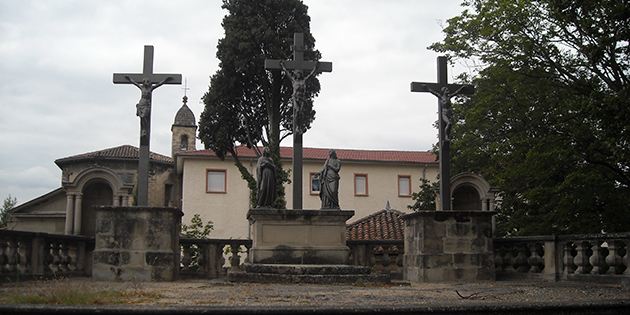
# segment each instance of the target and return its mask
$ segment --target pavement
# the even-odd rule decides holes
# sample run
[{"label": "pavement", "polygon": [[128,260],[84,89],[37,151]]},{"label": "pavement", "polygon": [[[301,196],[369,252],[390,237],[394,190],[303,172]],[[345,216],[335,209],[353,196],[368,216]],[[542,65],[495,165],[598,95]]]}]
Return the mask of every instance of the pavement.
[{"label": "pavement", "polygon": [[87,278],[72,279],[45,281],[31,281],[0,284],[0,297],[13,292],[48,292],[61,285],[88,290],[119,290],[136,293],[128,305],[100,305],[74,306],[15,304],[0,304],[0,314],[45,314],[49,313],[72,314],[94,313],[107,314],[297,314],[303,313],[344,314],[378,313],[385,314],[607,314],[630,314],[630,287],[621,285],[566,281],[552,282],[535,280],[455,283],[423,283],[393,282],[390,286],[365,283],[324,285],[302,284],[277,284],[233,283],[220,280],[185,280],[155,283],[94,281]]}]

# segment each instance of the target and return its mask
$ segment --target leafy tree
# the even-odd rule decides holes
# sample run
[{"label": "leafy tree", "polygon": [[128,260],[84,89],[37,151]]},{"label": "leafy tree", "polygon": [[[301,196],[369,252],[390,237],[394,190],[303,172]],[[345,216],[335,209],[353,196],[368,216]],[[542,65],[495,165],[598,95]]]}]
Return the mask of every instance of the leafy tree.
[{"label": "leafy tree", "polygon": [[453,170],[478,172],[502,191],[498,223],[499,233],[516,235],[590,233],[629,231],[630,213],[626,203],[630,195],[630,55],[630,7],[627,1],[509,0],[473,0],[463,2],[467,8],[461,15],[448,20],[443,42],[433,44],[430,48],[454,58],[471,59],[480,66],[472,73],[459,78],[476,85],[476,93],[471,97],[454,105],[457,124],[453,129]]},{"label": "leafy tree", "polygon": [[419,180],[421,183],[419,192],[412,192],[412,200],[415,201],[413,205],[407,205],[408,209],[415,211],[424,210],[436,210],[436,192],[439,188],[439,181],[437,181],[432,183],[428,180],[423,178]]},{"label": "leafy tree", "polygon": [[200,239],[207,238],[210,233],[214,229],[212,221],[208,221],[205,226],[199,214],[194,214],[191,220],[191,225],[181,224],[181,232],[184,238],[191,238]]},{"label": "leafy tree", "polygon": [[17,203],[17,198],[13,197],[9,194],[9,196],[4,200],[2,209],[0,211],[0,228],[6,227],[8,223],[9,217],[9,211],[13,209]]},{"label": "leafy tree", "polygon": [[[281,70],[268,71],[264,67],[264,59],[290,59],[294,32],[304,32],[305,58],[311,60],[320,60],[320,53],[313,49],[315,40],[309,30],[310,18],[307,13],[307,6],[299,0],[266,0],[256,1],[234,0],[224,0],[222,8],[229,10],[222,23],[226,36],[218,41],[217,57],[220,61],[219,70],[211,77],[209,89],[203,97],[205,108],[200,117],[199,130],[199,137],[207,149],[212,149],[222,160],[229,153],[235,158],[235,162],[252,193],[255,194],[256,180],[241,163],[236,152],[237,145],[244,145],[255,150],[258,156],[262,155],[257,148],[258,143],[269,147],[271,155],[276,164],[278,197],[275,204],[275,208],[286,208],[286,204],[283,184],[289,181],[289,173],[283,170],[280,158],[280,142],[292,133],[293,123],[292,119],[293,107],[290,100],[292,89],[290,81]],[[298,114],[301,123],[300,130],[306,131],[314,120],[313,99],[320,90],[319,82],[315,76],[306,81],[306,103]],[[257,199],[252,195],[253,203]]]}]

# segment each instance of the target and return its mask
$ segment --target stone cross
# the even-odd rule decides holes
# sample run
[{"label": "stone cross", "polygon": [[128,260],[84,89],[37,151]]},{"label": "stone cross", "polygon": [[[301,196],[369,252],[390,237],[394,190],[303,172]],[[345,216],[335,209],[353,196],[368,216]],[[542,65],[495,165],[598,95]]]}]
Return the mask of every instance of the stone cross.
[{"label": "stone cross", "polygon": [[452,210],[451,200],[450,185],[450,130],[454,122],[452,112],[450,98],[458,94],[470,95],[474,93],[474,86],[470,85],[447,84],[447,58],[440,55],[437,59],[438,83],[433,83],[411,82],[411,92],[429,92],[438,97],[439,127],[439,153],[440,195],[440,210]]},{"label": "stone cross", "polygon": [[293,70],[302,72],[302,78],[304,71],[310,71],[310,74],[300,82],[288,73],[287,75],[292,79],[293,83],[293,156],[292,166],[293,168],[293,210],[302,210],[302,189],[303,139],[302,133],[299,129],[298,114],[298,109],[302,107],[299,103],[298,88],[305,88],[304,84],[307,78],[313,74],[319,72],[332,72],[332,63],[328,62],[308,61],[304,60],[304,52],[305,50],[303,33],[294,33],[294,45],[290,46],[293,52],[293,60],[277,60],[265,59],[265,69],[272,69]]},{"label": "stone cross", "polygon": [[182,78],[181,74],[159,74],[153,73],[153,64],[154,46],[144,45],[144,52],[143,73],[114,73],[113,78],[113,84],[133,84],[141,90],[141,98],[137,105],[137,116],[140,116],[141,124],[137,188],[137,206],[148,206],[149,159],[151,104],[152,91],[160,86],[164,84],[181,84]]}]

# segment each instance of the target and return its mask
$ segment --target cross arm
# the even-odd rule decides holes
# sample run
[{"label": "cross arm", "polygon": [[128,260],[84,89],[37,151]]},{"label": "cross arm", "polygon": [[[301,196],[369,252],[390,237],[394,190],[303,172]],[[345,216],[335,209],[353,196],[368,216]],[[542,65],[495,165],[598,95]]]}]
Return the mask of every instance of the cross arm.
[{"label": "cross arm", "polygon": [[[151,80],[151,84],[156,84],[161,82],[169,77],[173,78],[167,82],[162,83],[165,84],[182,84],[182,74],[152,74],[147,77]],[[115,73],[113,76],[113,83],[118,84],[128,84],[132,83],[126,78],[127,76],[137,82],[141,82],[147,76],[141,73],[128,74],[122,73]]]},{"label": "cross arm", "polygon": [[[301,61],[287,60],[283,62],[286,69],[295,70],[313,70],[317,63],[317,72],[332,72],[332,62],[325,62],[305,61]],[[265,62],[265,69],[282,69],[282,66],[280,64],[280,60],[266,59]]]},{"label": "cross arm", "polygon": [[[411,82],[411,92],[430,92],[429,88],[434,91],[439,92],[444,85],[435,83]],[[448,84],[446,86],[451,93],[457,91],[461,88],[458,94],[470,95],[474,94],[474,86],[472,85]]]}]

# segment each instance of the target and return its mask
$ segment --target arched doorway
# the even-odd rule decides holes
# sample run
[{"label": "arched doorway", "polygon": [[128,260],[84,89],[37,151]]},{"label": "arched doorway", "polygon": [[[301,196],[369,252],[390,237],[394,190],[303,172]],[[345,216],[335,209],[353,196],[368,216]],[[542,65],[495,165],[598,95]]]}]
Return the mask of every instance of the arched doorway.
[{"label": "arched doorway", "polygon": [[101,181],[93,181],[86,185],[83,191],[83,199],[81,209],[82,213],[81,218],[81,234],[88,236],[95,236],[96,222],[96,212],[92,206],[105,205],[112,205],[113,197],[113,191],[108,183]]},{"label": "arched doorway", "polygon": [[454,190],[453,195],[453,210],[482,210],[481,200],[479,194],[479,193],[475,187],[468,185],[461,185]]}]

